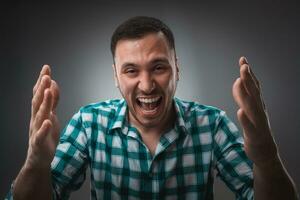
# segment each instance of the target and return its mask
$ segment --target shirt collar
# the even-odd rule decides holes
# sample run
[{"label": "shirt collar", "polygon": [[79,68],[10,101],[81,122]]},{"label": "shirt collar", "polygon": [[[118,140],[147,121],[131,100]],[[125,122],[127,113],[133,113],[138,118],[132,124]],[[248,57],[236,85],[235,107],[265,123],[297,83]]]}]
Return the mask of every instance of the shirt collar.
[{"label": "shirt collar", "polygon": [[175,129],[180,129],[180,131],[186,134],[188,133],[188,130],[190,126],[190,123],[187,123],[185,119],[186,119],[185,113],[186,113],[185,109],[184,102],[177,98],[173,98],[175,99],[173,100],[175,105],[176,117],[177,115],[176,120]]},{"label": "shirt collar", "polygon": [[111,124],[110,124],[108,129],[110,133],[114,128],[115,129],[121,128],[122,129],[127,122],[126,118],[127,114],[127,104],[125,100],[123,99],[122,98],[116,108],[116,113],[115,111],[114,117]]}]

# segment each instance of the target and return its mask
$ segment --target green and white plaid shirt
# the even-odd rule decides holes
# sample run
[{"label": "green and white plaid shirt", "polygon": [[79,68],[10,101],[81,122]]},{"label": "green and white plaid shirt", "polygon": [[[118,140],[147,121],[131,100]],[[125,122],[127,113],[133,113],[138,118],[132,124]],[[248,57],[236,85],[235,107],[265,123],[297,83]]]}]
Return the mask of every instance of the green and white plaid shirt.
[{"label": "green and white plaid shirt", "polygon": [[243,139],[234,123],[227,118],[225,112],[213,107],[203,105],[193,102],[187,102],[174,98],[177,117],[175,127],[162,135],[153,156],[143,142],[141,137],[136,128],[129,124],[127,118],[128,108],[125,100],[111,100],[89,105],[82,108],[73,117],[63,132],[52,165],[52,173],[53,191],[55,199],[67,199],[71,191],[78,189],[85,179],[86,168],[90,166],[91,186],[91,199],[198,199],[209,200],[213,199],[213,184],[215,171],[232,191],[236,194],[236,199],[253,199],[253,179],[252,164],[245,154],[243,146]]}]

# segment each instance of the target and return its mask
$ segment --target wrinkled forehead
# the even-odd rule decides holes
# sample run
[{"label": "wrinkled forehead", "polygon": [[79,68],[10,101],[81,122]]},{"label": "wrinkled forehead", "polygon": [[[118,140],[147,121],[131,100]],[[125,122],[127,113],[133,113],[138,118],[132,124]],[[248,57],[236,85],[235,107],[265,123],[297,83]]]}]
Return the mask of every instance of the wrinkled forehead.
[{"label": "wrinkled forehead", "polygon": [[126,62],[149,61],[158,57],[166,58],[167,59],[171,59],[170,62],[174,57],[174,50],[170,48],[170,46],[166,38],[162,32],[156,33],[150,33],[146,35],[141,38],[127,39],[123,39],[118,42],[116,47],[115,60],[116,65]]}]

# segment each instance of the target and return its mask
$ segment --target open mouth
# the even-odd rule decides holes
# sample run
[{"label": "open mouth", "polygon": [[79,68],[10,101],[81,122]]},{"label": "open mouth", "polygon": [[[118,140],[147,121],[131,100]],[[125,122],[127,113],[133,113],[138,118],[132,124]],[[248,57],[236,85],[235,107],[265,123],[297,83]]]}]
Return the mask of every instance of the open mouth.
[{"label": "open mouth", "polygon": [[136,100],[137,103],[140,108],[146,112],[155,112],[158,108],[160,105],[162,101],[162,96],[158,96],[158,97],[149,98],[143,97],[138,97]]}]

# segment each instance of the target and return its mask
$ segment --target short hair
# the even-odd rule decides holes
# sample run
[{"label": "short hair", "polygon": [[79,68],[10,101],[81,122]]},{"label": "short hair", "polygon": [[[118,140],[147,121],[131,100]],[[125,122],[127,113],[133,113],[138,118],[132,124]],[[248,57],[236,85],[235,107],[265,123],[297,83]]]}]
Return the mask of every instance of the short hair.
[{"label": "short hair", "polygon": [[175,50],[175,42],[173,34],[169,27],[164,23],[160,20],[156,18],[144,16],[138,16],[130,18],[118,26],[114,32],[111,38],[111,52],[114,60],[117,42],[123,39],[137,39],[141,38],[150,33],[155,33],[162,32],[166,38],[170,48]]}]

